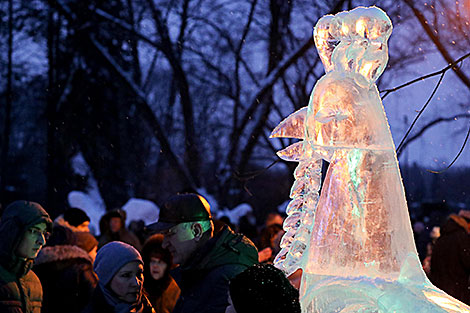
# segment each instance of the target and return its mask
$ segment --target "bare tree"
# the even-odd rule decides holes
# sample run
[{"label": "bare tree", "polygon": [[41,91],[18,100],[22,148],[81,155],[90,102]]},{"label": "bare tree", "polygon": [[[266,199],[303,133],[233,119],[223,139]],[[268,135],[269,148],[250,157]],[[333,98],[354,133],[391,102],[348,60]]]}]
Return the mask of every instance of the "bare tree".
[{"label": "bare tree", "polygon": [[1,160],[0,185],[0,202],[4,196],[4,192],[6,184],[7,177],[6,176],[8,165],[8,155],[10,139],[11,126],[11,111],[13,96],[12,84],[13,80],[12,62],[13,46],[13,0],[8,0],[8,41],[7,48],[8,46],[7,59],[7,83],[5,99],[6,98],[4,117],[4,127],[2,131],[1,150]]}]

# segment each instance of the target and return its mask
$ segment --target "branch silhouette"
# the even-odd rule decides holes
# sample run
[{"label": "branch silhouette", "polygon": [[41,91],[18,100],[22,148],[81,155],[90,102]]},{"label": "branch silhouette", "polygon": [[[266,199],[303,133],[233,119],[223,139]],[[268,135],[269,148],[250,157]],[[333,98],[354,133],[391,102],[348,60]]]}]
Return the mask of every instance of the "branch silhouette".
[{"label": "branch silhouette", "polygon": [[464,113],[449,117],[440,117],[428,123],[421,128],[417,133],[412,136],[407,140],[406,140],[402,146],[401,151],[402,151],[411,143],[423,135],[424,132],[430,128],[440,123],[445,122],[451,122],[456,120],[460,118],[466,118],[470,119],[470,113]]},{"label": "branch silhouette", "polygon": [[470,135],[470,127],[469,127],[464,141],[462,145],[460,150],[451,163],[444,169],[439,171],[427,170],[428,172],[436,174],[440,174],[448,170],[457,160],[460,156],[464,149],[468,141],[468,139]]},{"label": "branch silhouette", "polygon": [[419,118],[422,114],[434,96],[437,91],[437,90],[441,84],[445,74],[445,72],[443,72],[433,91],[428,99],[415,118],[404,136],[401,141],[396,151],[397,152],[397,156],[399,156],[401,148],[402,148],[404,142],[414,126]]},{"label": "branch silhouette", "polygon": [[391,93],[420,81],[439,75],[443,74],[454,67],[459,63],[466,59],[466,58],[470,57],[470,52],[469,52],[448,65],[442,69],[438,71],[425,75],[419,77],[393,88],[381,90],[380,93],[386,93],[382,96],[382,100]]}]

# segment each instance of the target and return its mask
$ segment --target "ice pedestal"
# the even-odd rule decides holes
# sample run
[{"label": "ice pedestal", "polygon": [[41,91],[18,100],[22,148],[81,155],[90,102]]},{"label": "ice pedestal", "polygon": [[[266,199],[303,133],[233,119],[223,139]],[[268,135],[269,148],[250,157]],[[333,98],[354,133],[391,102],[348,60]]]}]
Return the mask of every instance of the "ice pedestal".
[{"label": "ice pedestal", "polygon": [[358,312],[393,313],[397,312],[406,313],[468,312],[468,306],[451,297],[431,284],[420,267],[419,259],[414,255],[409,255],[398,280],[388,280],[380,278],[374,278],[367,276],[327,276],[304,274],[302,282],[302,302],[303,312],[313,313],[328,312]]}]

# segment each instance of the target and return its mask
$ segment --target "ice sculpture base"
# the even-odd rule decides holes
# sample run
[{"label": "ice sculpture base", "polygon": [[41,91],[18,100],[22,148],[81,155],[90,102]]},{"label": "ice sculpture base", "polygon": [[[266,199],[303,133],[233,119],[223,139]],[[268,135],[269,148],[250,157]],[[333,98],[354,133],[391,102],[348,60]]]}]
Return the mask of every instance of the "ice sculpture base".
[{"label": "ice sculpture base", "polygon": [[407,313],[431,313],[470,312],[470,307],[448,295],[434,286],[428,280],[418,285],[411,282],[388,281],[381,279],[372,279],[368,277],[341,277],[335,276],[321,277],[304,273],[302,285],[310,286],[305,292],[303,299],[307,303],[302,303],[302,312],[315,313],[325,312],[346,313],[358,312],[367,313],[390,313],[394,312]]}]

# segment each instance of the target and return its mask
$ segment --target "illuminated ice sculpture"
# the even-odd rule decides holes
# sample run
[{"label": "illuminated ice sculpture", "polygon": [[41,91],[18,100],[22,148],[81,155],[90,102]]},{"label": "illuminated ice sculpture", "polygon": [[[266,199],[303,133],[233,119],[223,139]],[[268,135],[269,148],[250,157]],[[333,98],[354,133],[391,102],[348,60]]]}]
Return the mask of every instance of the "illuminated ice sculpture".
[{"label": "illuminated ice sculpture", "polygon": [[[388,60],[387,40],[392,31],[392,24],[385,12],[375,7],[366,8],[360,7],[350,11],[321,17],[314,30],[315,44],[327,73],[315,84],[308,106],[290,115],[273,130],[271,136],[303,139],[277,153],[284,160],[299,162],[294,174],[295,180],[290,196],[292,200],[286,209],[287,217],[283,226],[286,232],[281,242],[281,249],[274,264],[288,274],[303,269],[300,294],[303,312],[414,312],[470,312],[470,308],[433,286],[425,276],[418,258],[413,238],[405,196],[392,137],[375,82],[384,70]],[[322,159],[330,163],[320,194]]]}]

